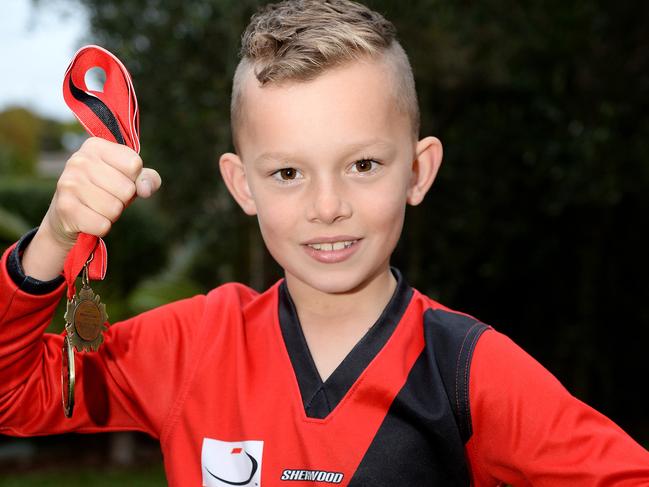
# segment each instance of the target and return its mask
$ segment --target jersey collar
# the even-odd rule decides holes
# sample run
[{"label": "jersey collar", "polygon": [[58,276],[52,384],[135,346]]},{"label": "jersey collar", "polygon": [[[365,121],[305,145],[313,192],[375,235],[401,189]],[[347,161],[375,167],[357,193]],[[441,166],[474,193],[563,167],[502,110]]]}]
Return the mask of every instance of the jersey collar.
[{"label": "jersey collar", "polygon": [[279,287],[279,321],[284,342],[298,383],[305,412],[308,417],[323,419],[336,407],[388,340],[400,321],[408,306],[413,295],[413,291],[396,268],[391,268],[397,282],[394,293],[379,318],[343,360],[326,381],[322,381],[310,352],[300,324],[296,309],[284,280]]}]

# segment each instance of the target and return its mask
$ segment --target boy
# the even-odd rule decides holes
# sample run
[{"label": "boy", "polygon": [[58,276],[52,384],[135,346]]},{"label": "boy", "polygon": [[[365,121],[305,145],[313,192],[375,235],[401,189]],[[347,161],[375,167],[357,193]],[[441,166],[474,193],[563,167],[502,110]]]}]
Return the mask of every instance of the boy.
[{"label": "boy", "polygon": [[76,355],[80,377],[74,417],[66,421],[61,411],[59,385],[61,337],[42,334],[64,289],[59,273],[79,231],[103,236],[134,196],[149,197],[161,181],[129,148],[90,138],[67,164],[42,225],[3,255],[1,270],[0,373],[0,433],[22,435],[82,431],[140,430],[160,439],[170,485],[280,485],[288,481],[303,485],[499,485],[649,485],[649,454],[609,420],[574,398],[545,370],[503,335],[470,317],[448,309],[410,288],[388,261],[401,232],[406,204],[419,204],[434,181],[443,156],[440,142],[431,136],[418,140],[418,112],[412,72],[391,24],[376,13],[348,0],[292,0],[262,9],[252,20],[242,40],[243,58],[235,74],[232,98],[232,128],[237,153],[222,154],[219,167],[228,188],[245,213],[257,216],[266,246],[285,271],[285,278],[261,295],[240,284],[226,284],[207,294],[167,305],[110,327],[100,352]]}]

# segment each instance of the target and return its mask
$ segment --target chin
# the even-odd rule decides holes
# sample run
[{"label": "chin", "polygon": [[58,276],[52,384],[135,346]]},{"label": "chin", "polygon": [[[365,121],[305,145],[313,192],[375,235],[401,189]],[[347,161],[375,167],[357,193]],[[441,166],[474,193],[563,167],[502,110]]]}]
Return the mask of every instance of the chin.
[{"label": "chin", "polygon": [[328,294],[346,294],[354,291],[358,287],[348,281],[344,280],[318,279],[317,278],[316,282],[310,283],[311,287],[318,291]]},{"label": "chin", "polygon": [[286,273],[291,274],[294,279],[311,288],[322,293],[331,294],[343,294],[352,293],[356,291],[369,281],[371,280],[375,273],[368,270],[362,270],[360,266],[339,267],[332,265],[330,269],[315,269],[307,270],[301,269],[295,272],[293,270],[285,268]]}]

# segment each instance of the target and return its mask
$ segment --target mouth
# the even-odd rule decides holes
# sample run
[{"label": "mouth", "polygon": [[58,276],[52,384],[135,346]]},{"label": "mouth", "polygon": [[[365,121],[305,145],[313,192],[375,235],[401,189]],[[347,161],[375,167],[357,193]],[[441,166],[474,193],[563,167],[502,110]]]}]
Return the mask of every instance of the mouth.
[{"label": "mouth", "polygon": [[358,242],[358,238],[353,240],[346,240],[331,242],[308,243],[307,246],[317,251],[336,251],[341,250],[352,247],[356,243]]},{"label": "mouth", "polygon": [[336,237],[318,237],[303,243],[303,248],[309,256],[320,263],[331,264],[340,263],[349,259],[352,255],[356,253],[363,239],[350,236],[338,236]]}]

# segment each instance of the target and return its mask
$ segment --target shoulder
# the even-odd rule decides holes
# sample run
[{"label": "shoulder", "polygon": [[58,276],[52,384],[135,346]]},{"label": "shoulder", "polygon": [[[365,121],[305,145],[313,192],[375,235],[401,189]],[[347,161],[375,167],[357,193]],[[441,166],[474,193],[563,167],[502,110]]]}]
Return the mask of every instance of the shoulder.
[{"label": "shoulder", "polygon": [[453,310],[426,296],[415,290],[413,299],[420,308],[421,312],[426,342],[434,348],[437,356],[447,358],[456,369],[460,362],[465,363],[467,368],[470,367],[474,351],[484,332],[492,328],[471,315]]},{"label": "shoulder", "polygon": [[229,282],[212,289],[206,296],[206,301],[209,306],[216,304],[234,306],[242,308],[259,296],[259,293],[253,289],[241,283],[235,282]]},{"label": "shoulder", "polygon": [[123,327],[139,327],[152,328],[169,327],[173,328],[187,326],[195,328],[196,324],[205,321],[205,317],[219,311],[221,316],[226,317],[230,312],[239,313],[247,304],[258,296],[257,292],[243,284],[235,283],[226,283],[204,294],[199,294],[171,302],[151,309],[122,322],[115,323],[111,328],[119,329]]}]

